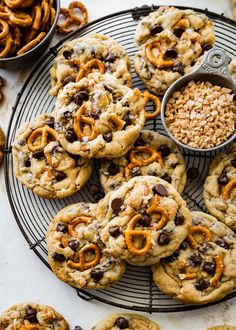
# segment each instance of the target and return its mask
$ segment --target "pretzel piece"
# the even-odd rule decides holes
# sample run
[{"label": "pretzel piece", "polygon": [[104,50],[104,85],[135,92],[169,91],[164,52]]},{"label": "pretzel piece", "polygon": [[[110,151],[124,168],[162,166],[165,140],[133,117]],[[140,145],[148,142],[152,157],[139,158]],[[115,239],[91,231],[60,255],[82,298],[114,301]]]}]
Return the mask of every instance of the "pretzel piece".
[{"label": "pretzel piece", "polygon": [[1,29],[0,36],[0,40],[4,39],[5,38],[6,38],[9,33],[9,26],[8,22],[2,19],[0,19],[0,25]]},{"label": "pretzel piece", "polygon": [[22,325],[19,329],[20,330],[45,330],[45,327],[43,326],[38,325],[40,324],[24,324],[26,325]]},{"label": "pretzel piece", "polygon": [[46,26],[50,19],[50,15],[51,11],[48,1],[49,0],[43,0],[42,3],[41,7],[42,9],[43,15],[42,17],[41,30],[44,31]]},{"label": "pretzel piece", "polygon": [[92,68],[98,68],[101,74],[104,74],[105,72],[105,67],[102,61],[101,61],[97,59],[93,59],[91,60],[83,66],[81,66],[81,67],[76,78],[76,82],[80,81],[83,77],[87,77],[89,73],[91,73]]},{"label": "pretzel piece", "polygon": [[[58,140],[58,136],[55,130],[47,126],[39,128],[38,128],[33,131],[30,135],[27,140],[27,144],[30,151],[33,152],[43,150],[46,145],[50,142],[49,137],[53,137],[53,139],[57,141]],[[35,140],[40,136],[41,136],[41,140],[40,143],[34,144]]]},{"label": "pretzel piece", "polygon": [[[85,138],[89,140],[90,141],[94,140],[97,136],[98,134],[98,130],[95,126],[95,120],[92,118],[84,116],[83,114],[85,110],[85,105],[82,105],[79,109],[75,115],[74,122],[74,130],[79,140],[83,140]],[[85,135],[83,131],[81,129],[81,123],[83,123],[91,128],[91,132],[89,136]]]},{"label": "pretzel piece", "polygon": [[41,32],[38,36],[23,47],[17,52],[17,55],[21,55],[27,52],[31,49],[35,47],[38,43],[42,41],[46,35],[46,33],[45,32]]},{"label": "pretzel piece", "polygon": [[183,28],[187,29],[188,28],[190,27],[190,23],[188,19],[187,18],[183,18],[181,19],[173,26],[173,30],[180,27]]},{"label": "pretzel piece", "polygon": [[[163,228],[166,224],[168,220],[168,214],[165,208],[161,207],[158,206],[159,201],[159,197],[156,195],[154,195],[153,200],[151,204],[148,208],[147,210],[147,214],[152,214],[156,213],[161,214],[161,218],[158,223],[157,226],[155,226],[155,230],[159,230]],[[153,230],[154,228],[154,227],[149,228]]]},{"label": "pretzel piece", "polygon": [[199,245],[196,241],[193,236],[194,233],[199,232],[203,233],[206,239],[206,241],[211,241],[212,239],[212,235],[210,231],[206,228],[202,226],[195,226],[190,229],[190,233],[187,237],[187,239],[190,245],[193,249],[196,249]]},{"label": "pretzel piece", "polygon": [[33,14],[32,12],[33,19],[33,23],[31,27],[30,32],[27,38],[27,41],[28,43],[33,40],[33,39],[37,33],[40,28],[41,24],[41,20],[42,12],[41,7],[38,5],[37,5],[33,7]]},{"label": "pretzel piece", "polygon": [[222,197],[225,201],[226,200],[230,199],[230,196],[231,192],[236,185],[236,177],[232,179],[231,179],[224,188],[222,195]]},{"label": "pretzel piece", "polygon": [[1,5],[0,8],[0,19],[7,20],[9,19],[9,13],[6,12],[6,7]]},{"label": "pretzel piece", "polygon": [[91,217],[83,216],[79,216],[81,217],[77,217],[72,220],[68,226],[68,230],[69,234],[73,237],[74,235],[75,237],[77,233],[75,229],[75,228],[78,224],[83,223],[88,224],[92,219]]},{"label": "pretzel piece", "polygon": [[22,11],[19,11],[15,12],[10,9],[11,8],[5,7],[6,12],[9,14],[9,18],[10,22],[14,25],[25,27],[27,27],[31,26],[32,22],[32,17],[28,14]]},{"label": "pretzel piece", "polygon": [[[158,41],[154,40],[154,41],[147,45],[146,48],[146,55],[149,61],[155,66],[159,69],[163,69],[170,68],[174,65],[174,61],[164,59],[164,54],[162,50],[161,45]],[[159,53],[157,57],[156,58],[153,54],[153,50],[154,48],[158,49]]]},{"label": "pretzel piece", "polygon": [[125,120],[124,122],[121,118],[120,119],[116,113],[114,114],[112,114],[110,115],[110,119],[115,126],[116,126],[117,130],[122,130],[125,124]]},{"label": "pretzel piece", "polygon": [[152,113],[147,113],[149,112],[145,111],[145,119],[147,120],[156,118],[160,113],[161,107],[161,103],[160,99],[156,96],[152,94],[147,91],[146,90],[143,94],[145,107],[149,101],[151,101],[155,104],[156,108],[156,110]]},{"label": "pretzel piece", "polygon": [[6,5],[10,8],[14,9],[21,8],[21,9],[26,8],[30,6],[31,6],[34,1],[35,0],[5,0]]},{"label": "pretzel piece", "polygon": [[[157,160],[162,166],[164,163],[160,153],[158,152],[153,148],[146,146],[137,146],[132,149],[129,156],[130,158],[131,163],[135,164],[137,166],[142,166],[147,165]],[[149,157],[141,160],[138,160],[135,155],[139,153],[146,153],[150,155]]]},{"label": "pretzel piece", "polygon": [[[77,269],[81,271],[91,268],[97,265],[99,262],[101,258],[101,252],[98,246],[93,243],[91,243],[89,244],[84,246],[79,252],[79,262],[73,262],[72,260],[68,260],[67,264],[68,266],[69,267],[73,269]],[[93,251],[94,253],[94,258],[90,261],[86,261],[85,256],[86,253],[90,251]]]},{"label": "pretzel piece", "polygon": [[211,280],[210,281],[211,286],[217,286],[217,282],[219,281],[223,274],[224,269],[224,265],[223,260],[221,256],[215,256],[214,259],[216,266],[215,274]]},{"label": "pretzel piece", "polygon": [[181,277],[179,278],[182,280],[189,280],[197,278],[197,274],[195,273],[187,273],[185,274],[180,274]]},{"label": "pretzel piece", "polygon": [[0,41],[0,45],[3,46],[2,50],[0,52],[0,58],[4,58],[8,56],[10,53],[13,42],[10,32],[7,37],[4,40]]},{"label": "pretzel piece", "polygon": [[13,29],[13,44],[11,48],[10,52],[12,55],[16,55],[15,54],[20,46],[21,37],[20,28],[18,26],[14,26]]}]

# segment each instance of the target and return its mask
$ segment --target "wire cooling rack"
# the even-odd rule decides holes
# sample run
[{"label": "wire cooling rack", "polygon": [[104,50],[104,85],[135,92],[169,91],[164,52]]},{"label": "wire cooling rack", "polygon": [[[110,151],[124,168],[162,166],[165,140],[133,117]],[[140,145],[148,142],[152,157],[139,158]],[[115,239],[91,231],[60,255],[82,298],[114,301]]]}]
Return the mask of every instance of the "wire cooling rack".
[{"label": "wire cooling rack", "polygon": [[[82,191],[69,198],[61,200],[46,200],[38,197],[19,183],[14,176],[11,149],[11,145],[14,140],[16,132],[21,124],[45,112],[53,112],[55,99],[49,95],[50,85],[50,78],[49,71],[54,59],[64,42],[79,37],[94,33],[100,33],[112,37],[124,47],[132,60],[136,52],[133,42],[136,27],[140,19],[158,8],[157,6],[143,6],[143,7],[116,13],[97,20],[71,34],[62,40],[45,55],[30,74],[17,98],[10,121],[8,132],[5,165],[5,178],[7,191],[11,207],[18,225],[30,247],[48,268],[45,235],[49,222],[59,210],[72,203],[82,201],[95,202],[89,188],[92,182],[98,181],[98,168],[96,168],[90,181]],[[150,268],[128,266],[127,271],[119,282],[104,290],[77,290],[78,295],[82,298],[88,300],[97,300],[115,306],[133,310],[150,312],[174,312],[195,309],[201,307],[193,305],[184,305],[168,297],[159,291],[153,282]],[[202,194],[202,189],[211,159],[215,153],[200,154],[183,151],[186,160],[187,168],[198,167],[200,175],[197,179],[188,181],[183,196],[191,210],[205,210]],[[207,14],[215,23],[217,46],[226,50],[231,58],[236,57],[236,22],[207,10],[193,9],[199,12]],[[159,118],[148,122],[145,128],[156,130],[162,134],[166,134]],[[144,91],[145,87],[133,71],[133,87],[137,87]],[[223,300],[231,299],[236,296],[235,290]]]}]

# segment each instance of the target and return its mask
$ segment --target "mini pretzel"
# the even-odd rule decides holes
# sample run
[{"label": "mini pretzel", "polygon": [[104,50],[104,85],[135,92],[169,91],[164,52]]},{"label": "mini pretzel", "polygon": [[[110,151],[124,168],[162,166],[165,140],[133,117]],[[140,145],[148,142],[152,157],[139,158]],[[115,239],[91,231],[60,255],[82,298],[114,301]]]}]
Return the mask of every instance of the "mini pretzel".
[{"label": "mini pretzel", "polygon": [[8,20],[9,18],[9,13],[7,13],[5,8],[7,7],[4,6],[0,6],[0,19]]},{"label": "mini pretzel", "polygon": [[193,236],[194,233],[198,232],[202,232],[204,235],[206,239],[206,241],[211,241],[212,239],[212,235],[210,231],[206,228],[202,226],[195,226],[190,229],[190,233],[187,237],[187,239],[190,245],[193,249],[196,249],[199,245],[196,241]]},{"label": "mini pretzel", "polygon": [[5,0],[6,5],[11,8],[13,9],[22,8],[26,8],[30,6],[31,6],[34,1],[35,0]]},{"label": "mini pretzel", "polygon": [[11,50],[11,49],[13,42],[10,32],[7,37],[3,40],[0,41],[0,45],[3,45],[3,48],[1,48],[2,50],[0,52],[0,58],[4,58],[8,56]]},{"label": "mini pretzel", "polygon": [[73,237],[74,235],[75,237],[77,233],[75,229],[76,226],[81,223],[85,223],[86,224],[91,221],[92,218],[91,217],[83,216],[79,216],[81,217],[76,217],[76,218],[72,220],[68,226],[68,230],[69,234]]},{"label": "mini pretzel", "polygon": [[[160,153],[158,152],[153,148],[146,146],[137,146],[132,149],[129,156],[130,158],[131,163],[135,164],[137,166],[142,166],[147,165],[157,160],[162,166],[164,163]],[[137,153],[146,153],[150,155],[148,158],[140,160],[137,159],[136,156]]]},{"label": "mini pretzel", "polygon": [[181,280],[189,280],[197,278],[197,274],[195,273],[187,273],[185,274],[181,274]]},{"label": "mini pretzel", "polygon": [[236,185],[236,176],[235,178],[231,179],[225,187],[222,194],[222,198],[225,200],[226,200],[230,199],[230,196],[231,192]]},{"label": "mini pretzel", "polygon": [[210,279],[210,283],[212,286],[216,286],[219,279],[222,277],[224,269],[224,265],[223,260],[221,256],[215,256],[214,259],[216,266],[215,274],[211,280]]},{"label": "mini pretzel", "polygon": [[157,226],[149,228],[152,229],[159,230],[163,228],[166,224],[168,220],[168,214],[165,208],[161,207],[158,206],[159,201],[159,197],[156,195],[154,195],[152,203],[148,208],[147,210],[147,214],[150,214],[148,215],[155,213],[161,214],[161,218],[158,223]]},{"label": "mini pretzel", "polygon": [[[74,130],[79,140],[83,140],[83,138],[87,138],[90,141],[94,140],[97,136],[98,134],[98,130],[95,126],[95,120],[92,118],[84,116],[83,114],[85,110],[85,105],[82,105],[78,111],[77,112],[74,119]],[[81,128],[81,123],[83,123],[91,127],[91,131],[90,136],[85,135],[82,131]]]},{"label": "mini pretzel", "polygon": [[79,72],[76,78],[76,82],[80,81],[83,77],[87,77],[89,73],[91,73],[92,68],[96,67],[97,68],[98,68],[101,74],[104,74],[105,72],[105,67],[102,61],[101,61],[97,59],[93,59],[91,60],[83,66],[81,67]]},{"label": "mini pretzel", "polygon": [[0,40],[4,39],[5,38],[6,38],[9,33],[9,23],[8,25],[7,21],[0,19],[1,32],[0,33]]},{"label": "mini pretzel", "polygon": [[14,25],[25,27],[27,27],[31,26],[32,22],[32,17],[28,14],[24,12],[20,11],[16,12],[14,12],[10,9],[7,7],[5,7],[6,12],[9,14],[9,18],[10,22]]},{"label": "mini pretzel", "polygon": [[[127,247],[130,252],[135,255],[144,255],[149,252],[149,251],[151,248],[151,237],[150,233],[144,230],[135,230],[134,227],[136,224],[142,217],[141,215],[137,214],[131,219],[124,234],[125,234],[125,239]],[[144,247],[140,249],[137,249],[134,245],[132,239],[133,241],[133,236],[140,236],[145,238],[146,239],[146,243]]]},{"label": "mini pretzel", "polygon": [[[67,263],[68,267],[82,271],[93,267],[97,265],[99,262],[101,258],[101,252],[98,246],[92,243],[90,243],[82,248],[79,252],[79,262],[74,262],[71,260],[70,259]],[[85,253],[89,251],[93,251],[95,255],[94,257],[95,258],[90,261],[86,262],[85,257]]]},{"label": "mini pretzel", "polygon": [[27,42],[29,43],[34,37],[39,29],[41,25],[41,17],[42,13],[41,8],[39,5],[37,5],[33,7],[33,14],[32,12],[33,19],[33,23],[31,27],[30,32],[27,38]]},{"label": "mini pretzel", "polygon": [[[32,152],[39,151],[43,149],[49,142],[49,138],[50,136],[54,138],[54,140],[58,141],[58,136],[55,130],[47,126],[44,127],[35,129],[30,135],[28,138],[27,142],[29,150]],[[41,142],[35,145],[34,146],[34,142],[40,135],[41,137]]]},{"label": "mini pretzel", "polygon": [[115,114],[111,114],[110,117],[110,119],[115,126],[116,126],[117,130],[122,130],[125,124],[125,120],[124,122],[121,118],[120,119],[116,113]]},{"label": "mini pretzel", "polygon": [[45,32],[41,32],[38,36],[23,47],[17,52],[17,55],[21,55],[27,52],[34,47],[40,42],[43,40],[46,35],[46,33]]},{"label": "mini pretzel", "polygon": [[160,99],[156,96],[151,94],[147,91],[146,90],[143,94],[145,107],[149,101],[151,101],[156,105],[156,109],[153,113],[149,113],[145,111],[145,119],[147,120],[156,118],[160,113],[161,107],[161,103]]},{"label": "mini pretzel", "polygon": [[[172,67],[174,64],[174,62],[170,60],[166,60],[165,61],[163,52],[161,48],[161,44],[157,41],[154,40],[154,41],[147,45],[146,48],[146,55],[149,61],[155,66],[159,69],[163,69]],[[157,57],[154,56],[152,51],[155,47],[156,48],[159,50],[159,53]]]}]

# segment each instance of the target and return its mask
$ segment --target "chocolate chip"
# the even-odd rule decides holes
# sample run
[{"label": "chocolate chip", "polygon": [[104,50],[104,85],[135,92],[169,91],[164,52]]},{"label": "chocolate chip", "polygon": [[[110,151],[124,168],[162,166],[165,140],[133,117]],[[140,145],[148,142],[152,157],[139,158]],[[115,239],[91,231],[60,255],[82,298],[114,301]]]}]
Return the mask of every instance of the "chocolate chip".
[{"label": "chocolate chip", "polygon": [[25,318],[31,323],[38,323],[37,316],[37,311],[36,309],[31,307],[32,306],[28,306],[26,310],[26,316]]},{"label": "chocolate chip", "polygon": [[168,182],[169,183],[173,182],[172,181],[172,178],[167,174],[166,174],[160,178]]},{"label": "chocolate chip", "polygon": [[210,243],[206,242],[204,242],[198,249],[198,251],[204,254],[207,253],[211,248],[212,250],[212,245]]},{"label": "chocolate chip", "polygon": [[64,255],[58,253],[54,253],[52,257],[56,262],[64,262],[66,259]]},{"label": "chocolate chip", "polygon": [[181,250],[186,250],[188,246],[188,244],[185,240],[184,242],[182,242],[179,248]]},{"label": "chocolate chip", "polygon": [[72,143],[78,140],[78,139],[73,127],[69,127],[66,131],[65,136],[68,142]]},{"label": "chocolate chip", "polygon": [[198,168],[194,167],[192,167],[188,169],[187,174],[188,178],[192,179],[196,179],[199,175],[199,171]]},{"label": "chocolate chip", "polygon": [[27,157],[24,161],[24,166],[26,167],[30,167],[31,166],[31,162],[29,157]]},{"label": "chocolate chip", "polygon": [[65,50],[63,53],[64,58],[66,59],[70,59],[73,52],[72,50]]},{"label": "chocolate chip", "polygon": [[173,261],[177,260],[178,256],[179,256],[179,252],[177,251],[172,254],[172,255],[165,258],[165,261],[170,262],[175,262]]},{"label": "chocolate chip", "polygon": [[180,38],[185,31],[185,28],[180,26],[181,27],[177,27],[174,29],[174,33],[176,37]]},{"label": "chocolate chip", "polygon": [[146,214],[145,213],[139,221],[139,224],[144,227],[149,227],[151,223],[151,217]]},{"label": "chocolate chip", "polygon": [[50,118],[47,118],[45,122],[46,124],[47,125],[52,128],[54,128],[55,120],[53,117],[48,117]]},{"label": "chocolate chip", "polygon": [[66,85],[71,82],[75,82],[75,77],[72,77],[71,75],[67,75],[69,76],[66,76],[63,82],[64,85]]},{"label": "chocolate chip", "polygon": [[137,137],[139,138],[136,140],[134,145],[137,146],[144,146],[145,144],[145,143],[141,137]]},{"label": "chocolate chip", "polygon": [[232,166],[236,168],[236,158],[234,158],[231,162]]},{"label": "chocolate chip", "polygon": [[64,111],[62,116],[67,119],[72,117],[72,112],[67,110],[68,111]]},{"label": "chocolate chip", "polygon": [[109,133],[103,134],[103,139],[108,143],[110,143],[112,140],[113,136],[112,132],[107,132]]},{"label": "chocolate chip", "polygon": [[202,47],[202,51],[204,52],[209,50],[214,47],[213,46],[213,45],[209,43],[205,43],[207,44],[203,44]]},{"label": "chocolate chip", "polygon": [[71,249],[75,252],[77,249],[79,245],[79,242],[76,240],[71,240],[68,244]]},{"label": "chocolate chip", "polygon": [[58,223],[57,226],[57,231],[65,233],[68,231],[68,225],[65,223]]},{"label": "chocolate chip", "polygon": [[128,126],[132,124],[132,119],[130,113],[128,113],[124,116],[123,120],[126,122],[126,126]]},{"label": "chocolate chip", "polygon": [[125,329],[129,328],[129,323],[127,319],[122,317],[121,317],[117,318],[117,319],[114,325],[115,326],[116,326],[120,329]]},{"label": "chocolate chip", "polygon": [[170,155],[170,151],[171,152],[169,147],[167,145],[163,145],[157,150],[161,152],[162,157],[166,157]]},{"label": "chocolate chip", "polygon": [[201,279],[197,281],[195,285],[195,288],[200,291],[202,291],[208,288],[209,286],[209,282],[206,281],[202,279]]},{"label": "chocolate chip", "polygon": [[166,196],[168,192],[166,188],[161,184],[158,183],[157,185],[153,187],[153,191],[154,193],[159,195],[162,196]]},{"label": "chocolate chip", "polygon": [[102,190],[101,185],[97,182],[95,182],[91,184],[90,189],[89,189],[91,194],[97,202],[104,197],[104,192]]},{"label": "chocolate chip", "polygon": [[176,58],[178,54],[177,55],[177,51],[175,47],[171,48],[170,48],[166,50],[164,55],[167,57],[172,58]]},{"label": "chocolate chip", "polygon": [[230,248],[230,244],[227,242],[226,241],[223,237],[220,237],[215,243],[221,247],[225,249],[229,249]]},{"label": "chocolate chip", "polygon": [[170,239],[168,235],[168,234],[165,233],[161,233],[158,238],[158,243],[161,247],[162,246],[169,244],[170,240]]},{"label": "chocolate chip", "polygon": [[104,275],[103,271],[99,270],[92,270],[91,273],[91,278],[93,278],[96,282],[101,280],[102,279]]},{"label": "chocolate chip", "polygon": [[117,237],[120,233],[120,228],[117,226],[113,226],[109,228],[109,232],[112,237]]},{"label": "chocolate chip", "polygon": [[184,67],[182,63],[181,62],[177,62],[176,65],[175,63],[172,69],[173,72],[177,72],[181,74],[184,74],[185,70],[184,72]]},{"label": "chocolate chip", "polygon": [[192,254],[188,259],[188,260],[191,266],[192,265],[194,267],[200,266],[202,262],[202,257],[198,254]]},{"label": "chocolate chip", "polygon": [[69,156],[76,161],[78,161],[82,158],[81,157],[80,155],[73,155],[75,154],[68,153]]},{"label": "chocolate chip", "polygon": [[95,57],[96,55],[95,49],[92,45],[90,52],[91,56]]},{"label": "chocolate chip", "polygon": [[130,173],[132,178],[137,176],[141,176],[142,175],[141,171],[139,167],[134,167],[131,171]]},{"label": "chocolate chip", "polygon": [[34,158],[38,160],[44,157],[44,152],[42,151],[37,151],[33,153],[32,156]]},{"label": "chocolate chip", "polygon": [[83,330],[83,328],[79,326],[75,326],[74,330]]},{"label": "chocolate chip", "polygon": [[179,213],[177,213],[174,221],[176,226],[181,225],[184,223],[185,219],[183,215]]},{"label": "chocolate chip", "polygon": [[65,173],[54,169],[53,172],[53,176],[55,177],[56,181],[60,182],[60,181],[64,180],[67,176]]},{"label": "chocolate chip", "polygon": [[152,37],[153,36],[157,34],[162,32],[163,31],[163,27],[161,25],[157,24],[153,25],[153,26],[150,32],[151,32]]},{"label": "chocolate chip", "polygon": [[115,174],[119,173],[119,166],[118,166],[114,163],[112,161],[108,167],[108,173],[111,175],[117,175]]},{"label": "chocolate chip", "polygon": [[75,103],[80,106],[80,104],[81,106],[83,102],[88,100],[89,96],[88,92],[86,91],[79,91],[75,93],[73,97],[73,99],[74,103]]},{"label": "chocolate chip", "polygon": [[222,172],[222,173],[218,178],[217,180],[219,184],[224,185],[226,185],[229,181],[229,179],[226,173]]},{"label": "chocolate chip", "polygon": [[209,275],[213,275],[215,274],[215,270],[216,268],[215,262],[205,262],[203,266],[203,270],[209,274]]},{"label": "chocolate chip", "polygon": [[116,56],[111,52],[110,51],[105,59],[106,62],[114,63],[116,59]]},{"label": "chocolate chip", "polygon": [[111,203],[111,206],[113,210],[117,215],[118,213],[119,212],[122,205],[123,205],[123,201],[122,198],[115,198],[117,199],[113,199]]},{"label": "chocolate chip", "polygon": [[102,112],[100,109],[95,109],[97,110],[92,110],[91,115],[91,117],[95,119],[96,120],[97,118],[98,120]]}]

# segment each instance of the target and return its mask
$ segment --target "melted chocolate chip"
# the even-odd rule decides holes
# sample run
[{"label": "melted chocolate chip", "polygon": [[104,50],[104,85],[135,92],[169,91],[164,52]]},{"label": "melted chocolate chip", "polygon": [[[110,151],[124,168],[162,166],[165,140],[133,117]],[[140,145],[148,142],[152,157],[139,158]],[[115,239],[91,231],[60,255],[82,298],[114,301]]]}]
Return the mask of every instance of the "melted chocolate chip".
[{"label": "melted chocolate chip", "polygon": [[206,254],[211,248],[212,250],[212,245],[210,243],[206,242],[203,243],[203,244],[199,246],[198,251],[204,254]]},{"label": "melted chocolate chip", "polygon": [[146,214],[145,213],[139,221],[139,224],[144,227],[149,227],[151,223],[151,217],[148,215]]},{"label": "melted chocolate chip", "polygon": [[157,185],[153,187],[153,191],[154,193],[159,195],[162,196],[166,196],[168,192],[166,188],[161,184],[158,183]]},{"label": "melted chocolate chip", "polygon": [[160,234],[158,238],[158,243],[161,247],[162,246],[169,244],[170,240],[170,238],[168,234],[163,232],[163,233]]},{"label": "melted chocolate chip", "polygon": [[185,32],[185,28],[180,26],[178,28],[177,26],[174,30],[174,33],[176,37],[181,38],[182,34]]},{"label": "melted chocolate chip", "polygon": [[110,51],[105,59],[106,62],[114,63],[116,59],[116,56],[111,52]]},{"label": "melted chocolate chip", "polygon": [[128,113],[124,116],[123,120],[126,122],[126,126],[128,126],[132,124],[132,119],[130,113]]},{"label": "melted chocolate chip", "polygon": [[208,288],[209,286],[209,282],[206,281],[202,279],[198,279],[200,280],[196,281],[195,288],[200,291],[202,291]]},{"label": "melted chocolate chip", "polygon": [[204,52],[209,50],[214,47],[213,46],[213,45],[209,43],[205,43],[207,44],[203,44],[202,47],[202,51]]},{"label": "melted chocolate chip", "polygon": [[102,112],[100,109],[95,109],[97,110],[93,110],[91,113],[91,117],[95,119],[96,120],[97,118],[98,120]]},{"label": "melted chocolate chip", "polygon": [[188,178],[192,179],[196,179],[199,175],[199,171],[198,168],[194,167],[192,167],[188,169],[187,174]]},{"label": "melted chocolate chip", "polygon": [[109,133],[103,134],[103,139],[108,143],[110,143],[112,140],[113,136],[112,132],[107,132]]},{"label": "melted chocolate chip", "polygon": [[24,166],[26,167],[30,167],[31,166],[31,162],[29,157],[27,157],[24,161]]},{"label": "melted chocolate chip", "polygon": [[234,158],[231,162],[232,166],[236,168],[236,158]]},{"label": "melted chocolate chip", "polygon": [[52,117],[48,117],[50,118],[47,118],[45,122],[46,124],[47,125],[52,128],[54,128],[55,123],[55,119]]},{"label": "melted chocolate chip", "polygon": [[75,77],[73,77],[70,75],[69,75],[66,77],[65,78],[63,82],[64,85],[66,85],[71,82],[75,82]]},{"label": "melted chocolate chip", "polygon": [[182,242],[179,248],[181,250],[186,250],[188,246],[188,244],[185,240],[184,242]]},{"label": "melted chocolate chip", "polygon": [[170,48],[166,50],[164,55],[167,57],[172,58],[176,58],[178,54],[177,55],[177,51],[175,47],[174,48]]},{"label": "melted chocolate chip", "polygon": [[137,176],[141,176],[142,175],[141,171],[139,167],[134,167],[131,171],[130,173],[132,178]]},{"label": "melted chocolate chip", "polygon": [[227,242],[226,241],[223,237],[220,237],[215,243],[221,247],[225,249],[229,249],[230,248],[230,244]]},{"label": "melted chocolate chip", "polygon": [[54,253],[52,257],[56,262],[64,262],[66,259],[64,255],[58,253]]},{"label": "melted chocolate chip", "polygon": [[77,249],[79,245],[79,242],[76,240],[71,240],[68,244],[71,249],[75,252]]},{"label": "melted chocolate chip", "polygon": [[74,330],[83,330],[83,328],[79,326],[75,326]]},{"label": "melted chocolate chip", "polygon": [[178,256],[179,256],[179,252],[177,251],[172,254],[172,255],[165,258],[165,261],[170,262],[175,262],[173,261],[177,260]]},{"label": "melted chocolate chip", "polygon": [[176,226],[181,225],[184,223],[185,219],[183,215],[179,213],[177,213],[174,221]]},{"label": "melted chocolate chip", "polygon": [[60,181],[64,180],[67,176],[65,173],[54,169],[53,172],[53,176],[55,177],[56,181],[60,182]]},{"label": "melted chocolate chip", "polygon": [[120,232],[120,228],[117,226],[113,226],[109,228],[109,232],[112,237],[116,237],[119,236]]},{"label": "melted chocolate chip", "polygon": [[198,254],[192,254],[188,259],[188,260],[191,266],[192,265],[194,267],[200,266],[202,262],[202,257]]},{"label": "melted chocolate chip", "polygon": [[216,268],[215,262],[205,262],[203,266],[203,270],[209,274],[209,275],[213,275],[215,274],[215,270]]},{"label": "melted chocolate chip", "polygon": [[44,152],[42,151],[37,151],[33,153],[32,156],[34,158],[38,160],[44,157]]},{"label": "melted chocolate chip", "polygon": [[111,206],[113,210],[117,215],[118,213],[119,212],[122,205],[123,205],[123,201],[122,198],[115,198],[117,199],[113,199],[111,203]]},{"label": "melted chocolate chip", "polygon": [[173,72],[177,72],[181,74],[184,74],[185,70],[184,72],[184,67],[182,63],[181,62],[177,62],[176,65],[175,63],[172,69]]},{"label": "melted chocolate chip", "polygon": [[152,37],[153,36],[157,34],[162,32],[163,31],[163,27],[161,25],[157,24],[153,25],[153,26],[150,32],[151,32]]},{"label": "melted chocolate chip", "polygon": [[167,174],[165,174],[165,175],[161,177],[161,178],[169,183],[173,182],[172,181],[171,177]]},{"label": "melted chocolate chip", "polygon": [[116,326],[120,329],[124,329],[129,328],[129,323],[127,319],[123,317],[119,317],[119,319],[118,317],[114,325],[115,326]]},{"label": "melted chocolate chip", "polygon": [[145,143],[141,137],[139,137],[135,142],[135,144],[133,145],[138,146],[144,146],[145,144]]},{"label": "melted chocolate chip", "polygon": [[161,152],[162,157],[166,157],[170,155],[170,151],[171,152],[169,147],[167,145],[163,145],[157,150]]},{"label": "melted chocolate chip", "polygon": [[91,278],[95,279],[93,280],[97,282],[99,281],[103,278],[104,274],[103,271],[99,270],[92,270],[91,273]]},{"label": "melted chocolate chip", "polygon": [[97,202],[104,197],[104,192],[103,192],[101,187],[99,183],[97,182],[95,182],[91,184],[90,188],[90,192],[94,198]]},{"label": "melted chocolate chip", "polygon": [[64,111],[63,113],[63,117],[67,119],[72,117],[72,112],[70,111]]},{"label": "melted chocolate chip", "polygon": [[65,223],[58,223],[57,226],[57,231],[65,233],[68,231],[68,225]]},{"label": "melted chocolate chip", "polygon": [[91,56],[95,57],[96,55],[95,49],[92,45],[90,52]]},{"label": "melted chocolate chip", "polygon": [[224,172],[222,172],[220,176],[219,176],[217,180],[219,184],[224,185],[226,185],[229,181],[229,179],[226,173]]},{"label": "melted chocolate chip", "polygon": [[63,53],[64,58],[68,60],[69,59],[71,58],[73,51],[71,50],[65,50]]},{"label": "melted chocolate chip", "polygon": [[80,106],[80,104],[81,106],[83,102],[88,100],[89,96],[87,91],[85,91],[81,90],[83,91],[79,91],[74,94],[73,99],[74,103],[75,103]]},{"label": "melted chocolate chip", "polygon": [[28,306],[26,310],[26,316],[25,318],[31,323],[38,323],[37,316],[37,311],[36,309],[31,307],[32,306]]},{"label": "melted chocolate chip", "polygon": [[119,173],[119,166],[118,166],[114,163],[112,161],[108,167],[108,173],[111,175],[117,175],[115,174]]},{"label": "melted chocolate chip", "polygon": [[65,136],[68,142],[72,143],[78,140],[78,139],[73,127],[69,127],[66,131]]}]

